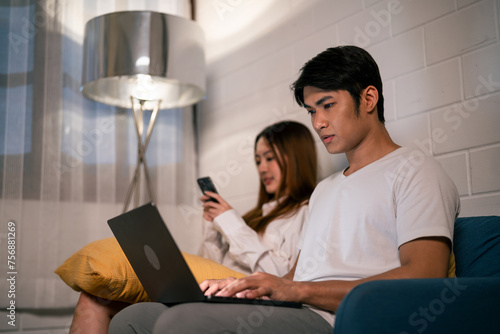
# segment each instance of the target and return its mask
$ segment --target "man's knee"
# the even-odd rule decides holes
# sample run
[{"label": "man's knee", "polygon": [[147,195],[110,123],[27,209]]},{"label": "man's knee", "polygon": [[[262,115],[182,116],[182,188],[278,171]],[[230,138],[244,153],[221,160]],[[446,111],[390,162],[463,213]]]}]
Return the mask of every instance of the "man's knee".
[{"label": "man's knee", "polygon": [[112,319],[109,328],[109,334],[134,333],[132,334],[141,333],[151,333],[155,322],[163,311],[164,311],[168,308],[164,305],[159,303],[138,303],[127,307],[115,315]]},{"label": "man's knee", "polygon": [[220,304],[198,303],[188,303],[173,307],[162,313],[156,323],[154,333],[178,333],[182,331],[186,332],[195,333],[207,332],[212,333],[228,333],[249,334],[256,333],[270,326],[271,317],[277,312],[277,308],[266,306],[261,306],[238,304]]},{"label": "man's knee", "polygon": [[182,332],[197,333],[207,332],[214,333],[231,333],[225,330],[227,327],[226,320],[227,316],[222,310],[218,311],[220,305],[209,304],[205,303],[185,303],[169,308],[167,311],[163,312],[156,322],[153,333],[178,333]]},{"label": "man's knee", "polygon": [[198,323],[203,320],[204,316],[204,312],[200,312],[198,304],[194,303],[189,303],[185,304],[182,304],[171,307],[166,311],[162,313],[156,322],[154,329],[154,332],[169,333],[179,333],[178,329],[183,328],[181,329],[186,330],[191,329],[195,322]]}]

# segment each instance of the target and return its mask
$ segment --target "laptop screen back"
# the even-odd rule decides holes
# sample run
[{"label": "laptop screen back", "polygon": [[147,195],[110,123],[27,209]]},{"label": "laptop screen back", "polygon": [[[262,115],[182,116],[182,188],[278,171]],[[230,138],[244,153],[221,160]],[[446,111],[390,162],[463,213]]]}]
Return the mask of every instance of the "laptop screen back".
[{"label": "laptop screen back", "polygon": [[149,297],[153,301],[169,304],[174,304],[197,301],[202,301],[204,296],[170,233],[161,217],[155,204],[149,203],[113,218],[108,221],[110,227]]}]

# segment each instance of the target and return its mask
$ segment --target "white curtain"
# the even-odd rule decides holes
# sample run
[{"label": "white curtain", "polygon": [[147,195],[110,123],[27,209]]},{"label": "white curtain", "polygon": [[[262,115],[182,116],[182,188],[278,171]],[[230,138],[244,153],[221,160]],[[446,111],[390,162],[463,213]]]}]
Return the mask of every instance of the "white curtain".
[{"label": "white curtain", "polygon": [[[137,153],[137,140],[131,110],[117,108],[94,102],[84,97],[80,92],[84,33],[84,25],[90,18],[111,12],[125,10],[150,10],[188,17],[190,11],[189,2],[184,0],[145,0],[141,1],[99,0],[75,0],[67,1],[45,0],[11,0],[0,3],[0,266],[2,275],[12,271],[16,285],[16,306],[21,309],[74,306],[77,296],[53,271],[71,254],[89,242],[112,235],[106,221],[122,212],[127,189],[135,168]],[[147,153],[148,164],[160,211],[180,245],[185,251],[194,251],[199,241],[200,210],[195,182],[196,174],[196,158],[192,108],[160,111]],[[0,307],[8,306],[8,282],[2,278],[0,285]],[[140,204],[149,201],[144,186],[141,190]],[[10,264],[6,260],[14,247],[16,252]],[[7,233],[13,228],[16,235]]]}]

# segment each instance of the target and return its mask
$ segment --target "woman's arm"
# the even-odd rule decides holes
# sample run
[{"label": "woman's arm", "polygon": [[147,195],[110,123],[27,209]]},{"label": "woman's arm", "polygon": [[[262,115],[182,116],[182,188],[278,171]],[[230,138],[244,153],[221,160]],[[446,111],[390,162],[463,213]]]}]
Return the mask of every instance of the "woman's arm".
[{"label": "woman's arm", "polygon": [[221,234],[216,229],[213,223],[205,220],[203,220],[203,240],[198,255],[215,261],[219,263],[222,263],[223,258],[226,253],[229,246],[222,238]]},{"label": "woman's arm", "polygon": [[226,212],[213,220],[218,231],[222,234],[223,240],[229,244],[228,252],[232,259],[242,265],[247,266],[250,272],[260,271],[273,274],[279,276],[285,275],[293,267],[296,257],[298,244],[304,221],[307,210],[307,206],[302,206],[293,216],[285,218],[278,218],[270,224],[262,236],[248,226],[242,218],[234,210]]},{"label": "woman's arm", "polygon": [[[270,224],[262,236],[248,226],[241,216],[227,204],[221,196],[215,193],[206,193],[215,199],[220,203],[204,202],[204,218],[208,220],[212,219],[214,228],[221,234],[221,258],[227,252],[231,259],[250,272],[260,271],[282,276],[290,270],[296,258],[298,244],[308,209],[306,204],[299,208],[295,214],[289,217],[278,218]],[[214,247],[205,242],[204,250],[207,255],[207,246]],[[212,253],[216,251],[212,249]]]}]

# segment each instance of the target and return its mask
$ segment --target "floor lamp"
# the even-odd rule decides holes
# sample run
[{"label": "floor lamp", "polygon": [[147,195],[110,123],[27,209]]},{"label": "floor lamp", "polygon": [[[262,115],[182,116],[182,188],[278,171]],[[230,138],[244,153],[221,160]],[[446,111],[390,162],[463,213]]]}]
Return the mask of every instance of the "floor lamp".
[{"label": "floor lamp", "polygon": [[[148,194],[151,201],[155,202],[155,197],[149,173],[145,155],[159,110],[183,107],[199,102],[205,93],[205,72],[204,37],[201,29],[195,22],[179,17],[167,14],[149,11],[122,11],[99,16],[88,21],[85,27],[84,52],[82,79],[82,91],[85,96],[99,102],[123,108],[132,108],[138,141],[138,156],[135,172],[127,191],[123,212],[126,212],[135,189],[135,206],[138,206],[141,172],[143,167]],[[147,131],[144,139],[144,110],[152,110]]]}]

